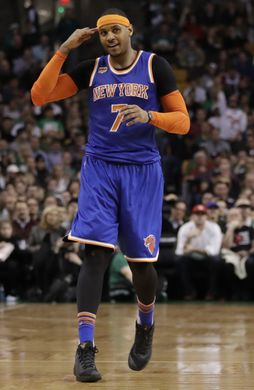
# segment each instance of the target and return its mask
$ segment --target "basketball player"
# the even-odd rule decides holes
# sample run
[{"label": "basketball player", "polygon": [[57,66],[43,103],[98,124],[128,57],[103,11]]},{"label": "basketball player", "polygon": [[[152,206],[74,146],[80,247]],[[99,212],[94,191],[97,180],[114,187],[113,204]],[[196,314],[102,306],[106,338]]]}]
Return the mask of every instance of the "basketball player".
[{"label": "basketball player", "polygon": [[[100,303],[104,273],[110,262],[112,254],[118,242],[131,267],[138,308],[135,340],[130,352],[128,360],[129,367],[134,370],[142,370],[151,358],[154,327],[154,310],[157,276],[153,263],[157,261],[161,229],[161,215],[163,192],[163,180],[159,155],[155,141],[155,126],[169,133],[186,134],[189,129],[189,116],[183,99],[177,88],[171,68],[165,59],[148,52],[133,50],[131,43],[133,28],[125,13],[116,9],[109,9],[98,19],[96,28],[85,28],[76,30],[62,45],[43,70],[31,91],[32,98],[34,105],[40,105],[72,96],[82,89],[88,89],[89,135],[81,170],[81,185],[77,214],[65,239],[85,244],[86,257],[80,272],[77,288],[77,300],[80,343],[76,353],[74,372],[77,380],[83,382],[94,382],[102,378],[95,364],[95,355],[97,351],[94,341],[94,331],[98,307]],[[85,60],[69,73],[59,74],[69,52],[90,39],[97,31],[103,48],[108,54],[94,60]]]}]

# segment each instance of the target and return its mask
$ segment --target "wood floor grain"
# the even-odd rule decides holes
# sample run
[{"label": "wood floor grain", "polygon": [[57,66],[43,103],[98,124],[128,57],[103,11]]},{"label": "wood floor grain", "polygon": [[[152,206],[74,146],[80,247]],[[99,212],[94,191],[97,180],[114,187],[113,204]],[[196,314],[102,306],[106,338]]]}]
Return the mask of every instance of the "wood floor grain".
[{"label": "wood floor grain", "polygon": [[148,390],[254,390],[254,305],[176,304],[158,304],[156,308],[156,328],[152,360],[142,372],[131,371],[127,364],[128,353],[133,341],[136,306],[132,304],[103,304],[98,311],[96,333],[96,342],[99,352],[96,356],[97,366],[103,376],[102,381],[92,384],[76,382],[72,373],[74,356],[77,343],[76,316],[76,306],[72,305],[25,304],[11,307],[0,305],[0,390],[30,390],[50,389],[54,390],[93,389],[123,390],[127,389]]}]

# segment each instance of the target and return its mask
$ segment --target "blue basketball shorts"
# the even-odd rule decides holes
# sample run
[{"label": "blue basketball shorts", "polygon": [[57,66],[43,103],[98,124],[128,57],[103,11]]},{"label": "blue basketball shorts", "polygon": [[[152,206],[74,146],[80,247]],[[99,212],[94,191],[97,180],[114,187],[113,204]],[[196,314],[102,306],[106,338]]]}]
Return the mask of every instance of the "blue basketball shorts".
[{"label": "blue basketball shorts", "polygon": [[80,180],[81,184],[78,202],[78,211],[72,223],[72,227],[66,238],[70,241],[75,241],[85,244],[91,244],[114,249],[118,245],[128,261],[157,261],[159,250],[159,244],[161,232],[163,189],[164,183],[160,161],[144,165],[130,164],[120,164],[108,162],[89,156],[84,156],[82,163]]}]

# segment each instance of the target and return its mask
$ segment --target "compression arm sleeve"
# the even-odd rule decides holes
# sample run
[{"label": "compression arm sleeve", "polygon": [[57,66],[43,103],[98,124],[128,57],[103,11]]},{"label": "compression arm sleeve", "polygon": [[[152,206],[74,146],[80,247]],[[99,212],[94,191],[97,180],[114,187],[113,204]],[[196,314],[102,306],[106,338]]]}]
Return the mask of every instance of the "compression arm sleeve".
[{"label": "compression arm sleeve", "polygon": [[35,82],[31,90],[31,98],[34,105],[40,106],[46,103],[63,99],[70,97],[77,93],[78,89],[76,85],[72,79],[69,75],[65,73],[60,75],[61,69],[67,57],[58,51],[51,59],[42,71],[39,77]]},{"label": "compression arm sleeve", "polygon": [[159,128],[164,130],[169,133],[182,134],[187,134],[189,130],[190,126],[190,121],[188,112],[183,98],[180,92],[177,90],[161,97],[160,99],[164,112],[159,112],[151,111],[152,119],[150,123]]}]

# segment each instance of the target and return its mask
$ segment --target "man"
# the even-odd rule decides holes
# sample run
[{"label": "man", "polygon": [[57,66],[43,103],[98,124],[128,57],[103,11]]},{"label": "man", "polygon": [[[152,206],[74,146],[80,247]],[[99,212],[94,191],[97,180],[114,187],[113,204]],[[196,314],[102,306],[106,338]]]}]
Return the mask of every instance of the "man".
[{"label": "man", "polygon": [[205,206],[207,210],[207,218],[208,220],[213,222],[218,223],[219,213],[219,208],[216,202],[214,201],[210,201],[206,203]]},{"label": "man", "polygon": [[[177,298],[179,294],[178,289],[179,283],[176,272],[175,251],[177,238],[177,234],[180,228],[184,223],[186,211],[187,208],[185,202],[181,200],[176,200],[172,206],[170,213],[163,211],[162,226],[162,233],[160,243],[160,252],[158,260],[156,264],[156,269],[158,273],[158,280],[159,280],[157,293],[157,297],[164,299],[167,298],[167,293],[173,298]],[[171,195],[173,198],[173,194],[168,194]]]},{"label": "man", "polygon": [[118,250],[114,255],[109,269],[109,278],[108,282],[109,292],[109,296],[112,302],[129,302],[133,300],[134,294],[132,280],[132,273],[128,263],[122,253]]},{"label": "man", "polygon": [[[119,241],[121,250],[129,262],[133,276],[133,283],[138,299],[138,314],[135,341],[130,353],[128,362],[131,369],[140,370],[144,368],[151,356],[152,348],[154,301],[156,291],[157,275],[152,263],[157,261],[161,227],[161,213],[163,193],[163,181],[160,164],[160,159],[154,136],[154,125],[168,132],[184,134],[189,130],[189,118],[183,98],[176,87],[175,80],[170,67],[164,59],[143,51],[136,52],[131,45],[131,39],[133,28],[125,14],[121,10],[109,9],[97,20],[97,28],[85,28],[75,31],[60,47],[58,51],[46,66],[32,88],[32,97],[34,104],[42,105],[47,102],[66,98],[75,94],[81,89],[88,88],[89,128],[89,136],[81,171],[81,187],[79,195],[78,210],[71,229],[66,238],[70,241],[75,241],[86,244],[86,256],[80,272],[77,289],[78,314],[80,343],[77,350],[74,372],[78,381],[96,381],[102,378],[93,361],[96,350],[94,344],[94,330],[97,310],[100,302],[104,273],[110,262],[112,253]],[[89,39],[95,32],[99,33],[100,42],[108,55],[81,63],[78,67],[68,74],[60,74],[61,69],[70,51]],[[161,104],[165,112],[158,112]]]},{"label": "man", "polygon": [[[172,237],[176,237],[178,231],[181,226],[183,225],[186,212],[187,208],[185,202],[181,200],[177,199],[173,205],[171,210],[170,215],[165,215],[163,218],[162,227],[162,231],[166,234]],[[174,242],[175,243],[176,239]]]},{"label": "man", "polygon": [[225,201],[228,208],[232,207],[235,201],[230,195],[230,180],[226,178],[221,178],[213,184],[213,193],[215,197],[215,201],[218,203],[220,201]]},{"label": "man", "polygon": [[230,145],[228,142],[220,138],[220,131],[217,127],[212,127],[211,130],[209,139],[206,140],[206,142],[202,143],[202,148],[204,148],[211,157],[214,158],[222,154],[229,154],[231,150]]},{"label": "man", "polygon": [[228,299],[235,297],[239,298],[236,291],[239,284],[239,280],[243,280],[240,286],[244,287],[243,294],[244,299],[253,296],[254,254],[254,237],[253,222],[251,216],[251,202],[246,198],[240,198],[235,202],[235,207],[229,210],[227,227],[223,242],[223,256],[225,260],[225,273],[227,285],[226,295]]},{"label": "man", "polygon": [[30,235],[32,228],[36,223],[35,222],[31,220],[28,206],[26,202],[22,200],[18,200],[15,205],[15,207],[12,224],[13,230],[13,232],[15,236],[19,241],[20,249],[26,249],[27,247],[28,239]]},{"label": "man", "polygon": [[228,107],[222,99],[219,104],[220,116],[218,119],[218,126],[220,129],[220,138],[225,141],[229,142],[231,150],[235,155],[238,151],[245,147],[246,141],[246,133],[248,122],[248,117],[245,111],[240,107],[240,103],[238,94],[234,93],[228,97]]},{"label": "man", "polygon": [[219,272],[222,264],[219,256],[222,239],[222,235],[221,230],[217,223],[213,222],[207,220],[207,210],[205,206],[200,203],[192,208],[192,219],[188,222],[181,226],[178,232],[176,254],[178,257],[178,265],[183,286],[185,300],[195,299],[196,293],[193,282],[193,276],[197,276],[202,270],[205,274],[207,281],[207,287],[206,298],[211,299],[215,297],[217,293],[217,285]]}]

